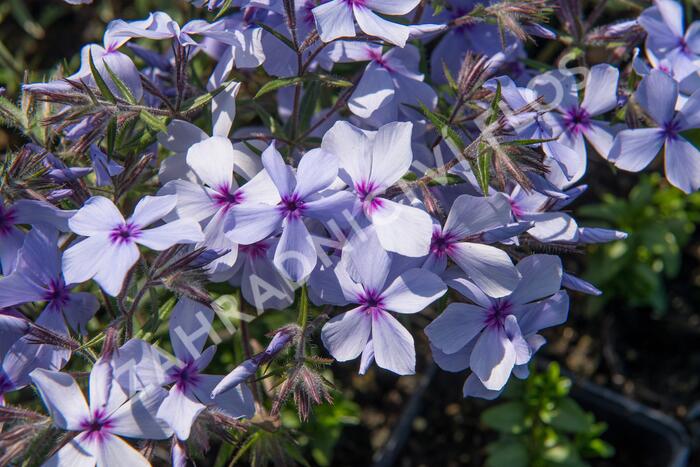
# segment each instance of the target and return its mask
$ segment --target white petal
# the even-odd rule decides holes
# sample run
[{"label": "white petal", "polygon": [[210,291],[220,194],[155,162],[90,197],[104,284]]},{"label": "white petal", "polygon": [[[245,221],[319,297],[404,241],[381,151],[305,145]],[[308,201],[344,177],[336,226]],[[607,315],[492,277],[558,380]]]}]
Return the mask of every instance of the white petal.
[{"label": "white petal", "polygon": [[74,244],[64,252],[62,259],[62,267],[64,278],[67,284],[77,284],[88,280],[95,276],[99,270],[104,253],[111,245],[110,241],[106,234],[90,237]]},{"label": "white petal", "polygon": [[108,232],[116,226],[124,223],[124,218],[112,201],[102,196],[95,196],[86,201],[83,207],[68,221],[71,231],[79,235],[86,236],[91,236]]},{"label": "white petal", "polygon": [[41,369],[35,369],[30,375],[32,380],[43,400],[56,425],[65,430],[77,431],[81,429],[81,423],[90,418],[90,413],[85,399],[75,380],[69,374]]},{"label": "white petal", "polygon": [[178,200],[177,195],[167,195],[163,196],[146,196],[139,201],[134,210],[133,214],[129,220],[141,228],[143,228],[164,217],[174,209]]},{"label": "white petal", "polygon": [[371,36],[378,37],[390,43],[400,47],[404,47],[410,35],[410,28],[406,26],[388,21],[380,17],[367,8],[357,4],[353,4],[353,11],[358,24],[361,30]]},{"label": "white petal", "polygon": [[335,316],[324,325],[321,332],[321,338],[325,347],[335,359],[342,362],[351,360],[357,358],[362,352],[366,345],[370,335],[371,329],[371,316],[360,307],[358,307],[342,314]]},{"label": "white petal", "polygon": [[469,279],[482,289],[486,294],[492,297],[500,297],[510,294],[518,284],[519,274],[506,252],[492,246],[472,243],[458,243],[453,245],[450,256],[467,275]]},{"label": "white petal", "polygon": [[379,311],[375,311],[372,315],[372,339],[373,343],[375,360],[380,367],[401,375],[415,374],[415,350],[413,338],[409,332],[392,316],[388,313]]},{"label": "white petal", "polygon": [[191,219],[179,219],[155,228],[147,229],[142,231],[140,236],[135,240],[140,244],[154,250],[161,251],[169,248],[176,244],[190,244],[204,241],[205,238],[200,225],[195,221]]},{"label": "white petal", "polygon": [[136,264],[140,255],[138,248],[134,243],[121,245],[113,244],[107,244],[103,249],[94,279],[102,288],[105,292],[112,296],[117,296],[121,290],[128,271]]},{"label": "white petal", "polygon": [[172,434],[165,423],[161,422],[155,418],[158,408],[165,399],[167,393],[162,387],[150,387],[138,393],[119,408],[109,417],[112,424],[111,431],[116,434],[132,438],[147,439],[166,439]]},{"label": "white petal", "polygon": [[175,384],[171,389],[158,410],[157,417],[167,423],[180,440],[185,440],[189,438],[191,427],[197,417],[207,406],[198,401],[191,391],[183,391]]},{"label": "white petal", "polygon": [[230,188],[233,180],[233,149],[231,141],[227,138],[219,136],[214,136],[191,146],[187,153],[187,163],[202,181],[207,185],[213,189],[226,188]]},{"label": "white petal", "polygon": [[410,168],[413,158],[411,144],[411,137],[413,126],[411,122],[394,122],[381,127],[375,135],[372,153],[371,175],[370,180],[382,187],[388,187],[400,180]]},{"label": "white petal", "polygon": [[150,463],[135,449],[119,437],[106,433],[97,445],[98,449],[97,456],[97,464],[101,467],[150,467]]},{"label": "white petal", "polygon": [[399,276],[394,281],[382,294],[382,299],[383,305],[386,310],[402,313],[416,313],[421,311],[447,292],[447,287],[441,279],[433,273],[422,269],[410,269]]},{"label": "white petal", "polygon": [[323,42],[329,42],[341,37],[355,37],[355,29],[353,19],[352,10],[347,4],[346,0],[332,0],[332,1],[319,5],[312,10],[320,37]]},{"label": "white petal", "polygon": [[240,89],[241,83],[237,82],[232,82],[212,99],[212,135],[219,136],[228,137],[231,128],[236,114],[236,97]]},{"label": "white petal", "polygon": [[419,257],[428,254],[433,229],[432,221],[429,215],[423,210],[384,199],[380,199],[380,204],[371,215],[371,220],[381,244],[386,250],[411,257]]}]

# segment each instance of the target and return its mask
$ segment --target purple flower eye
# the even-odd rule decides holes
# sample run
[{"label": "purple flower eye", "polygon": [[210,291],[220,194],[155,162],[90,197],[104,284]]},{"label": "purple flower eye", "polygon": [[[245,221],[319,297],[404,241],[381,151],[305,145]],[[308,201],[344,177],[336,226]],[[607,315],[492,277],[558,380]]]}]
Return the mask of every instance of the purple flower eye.
[{"label": "purple flower eye", "polygon": [[496,326],[503,327],[506,317],[512,313],[513,306],[508,300],[504,299],[499,299],[494,302],[487,310],[487,316],[485,322],[486,326]]},{"label": "purple flower eye", "polygon": [[365,290],[363,294],[358,297],[358,303],[363,306],[366,311],[370,312],[376,309],[382,309],[384,306],[382,299],[381,294],[374,290]]},{"label": "purple flower eye", "polygon": [[283,195],[280,205],[280,210],[283,216],[290,218],[299,218],[302,214],[305,209],[304,207],[305,203],[298,194],[294,193],[292,195]]},{"label": "purple flower eye", "polygon": [[70,296],[70,292],[68,288],[62,279],[56,278],[57,279],[52,279],[48,285],[48,289],[44,295],[44,299],[51,304],[60,308],[68,303]]},{"label": "purple flower eye", "polygon": [[112,244],[120,245],[125,244],[130,244],[134,242],[134,240],[140,237],[142,232],[139,227],[132,223],[128,222],[115,227],[110,233],[109,237]]},{"label": "purple flower eye", "polygon": [[216,191],[212,198],[217,206],[217,207],[222,209],[227,210],[234,206],[243,202],[245,197],[244,193],[240,189],[232,192],[229,185],[221,185]]},{"label": "purple flower eye", "polygon": [[564,120],[568,130],[574,134],[580,133],[585,129],[589,128],[591,124],[591,117],[587,110],[578,106],[576,106],[569,109],[564,116]]},{"label": "purple flower eye", "polygon": [[106,412],[102,409],[95,409],[91,418],[84,419],[80,424],[80,428],[85,432],[84,436],[86,436],[88,440],[100,440],[108,433],[112,427],[112,424]]}]

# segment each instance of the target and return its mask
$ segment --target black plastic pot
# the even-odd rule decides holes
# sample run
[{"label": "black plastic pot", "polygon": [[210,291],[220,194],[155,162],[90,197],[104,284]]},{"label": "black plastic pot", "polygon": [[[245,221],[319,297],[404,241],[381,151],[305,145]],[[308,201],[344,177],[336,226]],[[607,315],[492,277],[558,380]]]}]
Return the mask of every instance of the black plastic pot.
[{"label": "black plastic pot", "polygon": [[[673,418],[659,411],[646,406],[608,389],[581,379],[563,370],[563,374],[572,380],[571,396],[586,410],[592,412],[598,421],[604,421],[609,426],[604,438],[616,448],[616,456],[603,464],[610,466],[631,465],[638,467],[687,467],[690,454],[690,438],[684,426]],[[436,372],[436,367],[431,363],[422,377],[420,383],[405,406],[401,417],[387,443],[374,455],[373,467],[389,467],[395,465],[410,436],[412,422],[421,410],[423,397],[433,380]],[[538,364],[544,367],[548,362],[538,358]]]},{"label": "black plastic pot", "polygon": [[[608,389],[570,375],[566,375],[573,380],[571,394],[584,409],[594,413],[597,419],[606,422],[609,428],[604,437],[617,449],[617,456],[624,456],[628,463],[642,466],[687,467],[690,453],[690,438],[684,426],[675,419],[657,410],[648,407]],[[613,458],[612,465],[616,463]]]}]

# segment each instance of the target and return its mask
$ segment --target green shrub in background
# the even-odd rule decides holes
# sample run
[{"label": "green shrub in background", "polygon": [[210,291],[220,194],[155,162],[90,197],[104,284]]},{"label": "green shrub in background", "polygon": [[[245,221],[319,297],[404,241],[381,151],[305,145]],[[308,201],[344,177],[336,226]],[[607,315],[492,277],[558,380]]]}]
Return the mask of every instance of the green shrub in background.
[{"label": "green shrub in background", "polygon": [[630,236],[625,240],[608,244],[591,246],[584,278],[604,291],[604,295],[589,299],[589,308],[594,312],[599,311],[612,300],[618,299],[625,302],[629,307],[651,307],[657,315],[667,312],[668,304],[665,281],[677,277],[681,269],[683,248],[687,245],[695,229],[695,225],[700,219],[700,192],[686,196],[681,191],[667,185],[659,174],[642,175],[639,182],[631,191],[627,199],[615,197],[611,194],[605,194],[600,204],[582,206],[578,211],[578,215],[593,225],[610,227],[627,232]]},{"label": "green shrub in background", "polygon": [[591,458],[610,458],[614,453],[614,448],[600,438],[606,429],[606,424],[596,422],[592,414],[584,412],[572,398],[568,397],[571,381],[561,376],[558,364],[552,362],[544,372],[535,372],[525,381],[511,380],[504,396],[508,400],[486,410],[480,418],[483,424],[499,433],[499,439],[487,446],[488,456],[486,466],[491,467],[547,467],[564,466],[575,467],[588,465],[584,460]]}]

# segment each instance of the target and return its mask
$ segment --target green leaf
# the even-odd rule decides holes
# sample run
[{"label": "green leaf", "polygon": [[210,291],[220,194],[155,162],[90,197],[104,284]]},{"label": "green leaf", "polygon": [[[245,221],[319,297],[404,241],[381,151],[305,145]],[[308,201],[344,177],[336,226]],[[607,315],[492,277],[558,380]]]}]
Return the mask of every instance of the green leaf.
[{"label": "green leaf", "polygon": [[165,123],[163,118],[155,116],[146,110],[141,110],[139,114],[139,118],[149,127],[154,130],[165,133],[169,132]]},{"label": "green leaf", "polygon": [[320,81],[323,85],[333,87],[347,88],[353,86],[352,82],[333,75],[328,74],[324,73],[318,73],[314,74],[311,74],[306,78]]},{"label": "green leaf", "polygon": [[445,61],[443,61],[442,64],[443,72],[447,80],[449,85],[452,90],[456,91],[458,90],[458,86],[454,79],[450,70]]},{"label": "green leaf", "polygon": [[197,111],[207,105],[210,101],[227,87],[232,81],[227,81],[220,86],[213,90],[203,95],[190,99],[185,102],[183,106],[184,108],[183,113],[191,113]]},{"label": "green leaf", "polygon": [[260,89],[254,97],[254,99],[257,99],[263,95],[278,89],[291,86],[302,82],[304,78],[300,77],[293,77],[289,78],[282,78],[273,80],[266,83]]},{"label": "green leaf", "polygon": [[448,119],[431,111],[421,102],[419,102],[420,107],[416,107],[412,105],[407,105],[410,107],[422,113],[436,128],[444,139],[451,141],[460,151],[464,150],[466,146],[457,133],[448,123]]},{"label": "green leaf", "polygon": [[503,433],[517,434],[523,431],[526,412],[525,406],[520,402],[513,401],[506,402],[490,408],[484,411],[481,416],[481,422],[488,427]]},{"label": "green leaf", "polygon": [[125,83],[115,74],[103,59],[103,64],[109,75],[112,81],[126,101],[131,104],[136,104],[137,102],[134,96],[131,91]]},{"label": "green leaf", "polygon": [[89,50],[89,64],[92,74],[97,86],[101,93],[103,97],[109,101],[114,104],[117,102],[116,97],[115,97],[98,71],[94,63],[92,55],[91,50]]},{"label": "green leaf", "polygon": [[3,96],[0,96],[0,118],[9,124],[21,129],[25,129],[28,125],[26,117],[22,110],[9,100]]},{"label": "green leaf", "polygon": [[599,438],[597,438],[590,441],[586,447],[590,451],[597,457],[608,458],[612,457],[615,453],[615,450],[613,446]]},{"label": "green leaf", "polygon": [[282,42],[289,48],[296,53],[296,48],[290,39],[286,37],[278,31],[265,24],[260,22],[256,22],[255,24],[274,36]]},{"label": "green leaf", "polygon": [[107,126],[106,136],[107,152],[108,157],[111,158],[115,155],[114,154],[117,136],[117,126],[116,117],[112,117],[109,122]]},{"label": "green leaf", "polygon": [[223,4],[221,6],[219,11],[216,16],[215,15],[214,21],[218,20],[224,16],[232,5],[233,1],[234,0],[225,0]]},{"label": "green leaf", "polygon": [[589,418],[583,410],[573,399],[566,397],[559,402],[555,413],[550,422],[551,426],[562,431],[574,433],[583,433],[589,430],[591,426]]},{"label": "green leaf", "polygon": [[480,151],[477,160],[477,165],[478,169],[475,173],[476,177],[484,196],[488,196],[489,192],[490,172],[492,153],[490,148],[485,143],[479,143]]},{"label": "green leaf", "polygon": [[497,81],[497,86],[494,97],[490,104],[490,111],[486,120],[487,125],[491,125],[497,120],[500,109],[499,106],[501,100],[502,94],[502,90],[501,86],[500,81]]},{"label": "green leaf", "polygon": [[260,156],[262,155],[262,151],[254,146],[248,141],[243,141],[243,144],[250,150],[257,155]]},{"label": "green leaf", "polygon": [[489,467],[529,467],[529,459],[527,447],[516,439],[508,438],[508,439],[489,444],[487,448],[489,455],[486,464]]},{"label": "green leaf", "polygon": [[683,137],[696,147],[698,149],[700,149],[700,129],[693,129],[689,130],[680,132],[682,137]]}]

